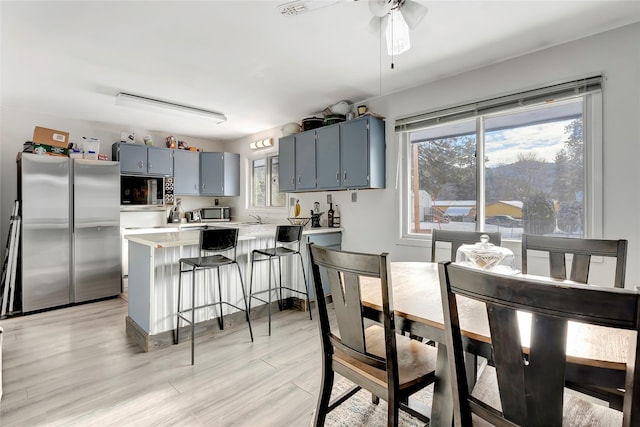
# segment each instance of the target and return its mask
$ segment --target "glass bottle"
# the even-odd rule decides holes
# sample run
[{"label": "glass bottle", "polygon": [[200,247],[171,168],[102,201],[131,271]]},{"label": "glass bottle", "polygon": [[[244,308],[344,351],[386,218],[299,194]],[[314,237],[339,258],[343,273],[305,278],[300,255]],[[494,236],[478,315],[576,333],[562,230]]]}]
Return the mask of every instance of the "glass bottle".
[{"label": "glass bottle", "polygon": [[341,225],[341,219],[340,212],[338,204],[336,204],[335,210],[333,214],[333,226],[336,227],[340,227]]},{"label": "glass bottle", "polygon": [[328,223],[327,226],[331,228],[332,227],[334,227],[334,212],[333,208],[332,203],[330,203],[330,207],[327,213],[327,219]]}]

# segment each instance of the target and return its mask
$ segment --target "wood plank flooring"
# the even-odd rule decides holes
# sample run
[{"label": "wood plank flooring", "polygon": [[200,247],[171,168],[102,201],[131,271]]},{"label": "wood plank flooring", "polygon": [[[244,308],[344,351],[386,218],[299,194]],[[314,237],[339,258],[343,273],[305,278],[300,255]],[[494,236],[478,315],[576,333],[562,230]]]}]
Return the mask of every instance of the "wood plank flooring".
[{"label": "wood plank flooring", "polygon": [[288,310],[276,313],[272,320],[272,337],[267,336],[267,317],[252,320],[255,341],[251,343],[245,323],[196,339],[195,367],[190,365],[190,341],[147,353],[141,352],[125,334],[126,301],[118,298],[109,300],[4,320],[0,324],[4,328],[3,363],[4,394],[0,403],[0,426],[308,426],[315,406],[321,373],[321,360],[316,319],[310,321],[307,313]]}]

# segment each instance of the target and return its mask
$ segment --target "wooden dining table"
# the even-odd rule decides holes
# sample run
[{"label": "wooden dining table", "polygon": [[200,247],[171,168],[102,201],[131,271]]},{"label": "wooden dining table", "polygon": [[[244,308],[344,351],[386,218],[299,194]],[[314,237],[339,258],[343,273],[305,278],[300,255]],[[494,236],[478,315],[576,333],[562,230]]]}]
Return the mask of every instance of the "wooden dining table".
[{"label": "wooden dining table", "polygon": [[[397,329],[425,339],[438,342],[438,358],[431,416],[431,426],[451,426],[453,412],[448,370],[444,331],[444,323],[437,263],[423,262],[392,262],[390,268],[390,285],[393,291],[393,305]],[[627,353],[628,346],[635,341],[635,332],[570,322],[567,337],[567,383],[594,386],[609,389],[624,388]],[[458,296],[458,307],[465,350],[470,355],[478,355],[491,360],[489,324],[484,303]],[[361,277],[361,296],[366,317],[379,321],[382,309],[379,279]],[[518,313],[523,348],[528,346],[530,330],[530,314]],[[468,373],[469,381],[474,381],[476,364]],[[558,282],[555,278],[546,280]]]}]

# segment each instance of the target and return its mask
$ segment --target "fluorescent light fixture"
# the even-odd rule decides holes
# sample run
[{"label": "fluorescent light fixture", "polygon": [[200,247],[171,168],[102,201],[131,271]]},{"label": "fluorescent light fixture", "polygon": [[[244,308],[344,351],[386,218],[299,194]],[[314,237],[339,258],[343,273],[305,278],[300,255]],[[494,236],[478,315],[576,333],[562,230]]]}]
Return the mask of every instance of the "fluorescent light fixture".
[{"label": "fluorescent light fixture", "polygon": [[212,120],[217,124],[225,122],[227,119],[224,114],[217,112],[170,102],[151,98],[143,96],[121,92],[116,95],[116,104],[146,109],[151,109],[163,112],[176,112],[208,119]]}]

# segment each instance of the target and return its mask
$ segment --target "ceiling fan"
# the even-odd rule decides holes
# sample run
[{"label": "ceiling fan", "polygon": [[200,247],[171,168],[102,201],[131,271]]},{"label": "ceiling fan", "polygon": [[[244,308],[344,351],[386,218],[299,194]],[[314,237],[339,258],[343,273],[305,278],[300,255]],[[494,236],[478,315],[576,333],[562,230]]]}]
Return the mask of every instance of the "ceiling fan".
[{"label": "ceiling fan", "polygon": [[422,20],[426,14],[428,9],[418,2],[411,0],[369,0],[368,3],[370,11],[374,16],[368,25],[373,32],[379,29],[384,29],[386,34],[387,50],[389,56],[398,55],[407,51],[410,47],[410,41],[409,30],[415,28]]}]

